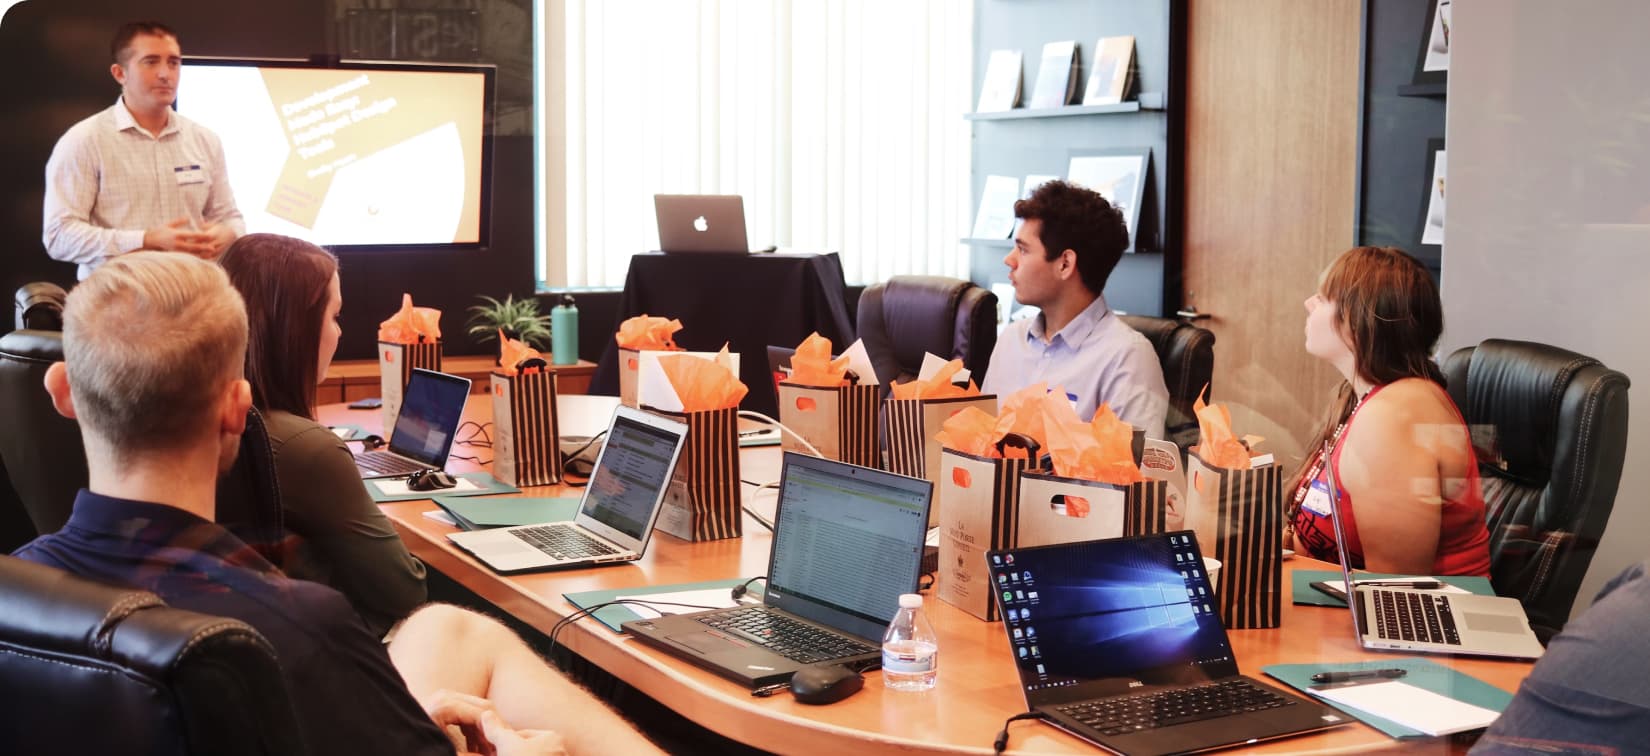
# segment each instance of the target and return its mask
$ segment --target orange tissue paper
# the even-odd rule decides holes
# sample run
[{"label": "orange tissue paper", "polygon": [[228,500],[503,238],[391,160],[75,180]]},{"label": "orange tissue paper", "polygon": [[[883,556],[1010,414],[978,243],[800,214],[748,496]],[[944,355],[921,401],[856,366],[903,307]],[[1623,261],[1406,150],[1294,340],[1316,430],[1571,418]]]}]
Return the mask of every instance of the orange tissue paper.
[{"label": "orange tissue paper", "polygon": [[997,431],[998,419],[976,407],[967,407],[945,420],[940,431],[934,438],[944,447],[980,457],[997,458],[1002,456],[996,448],[996,443],[1002,436]]},{"label": "orange tissue paper", "polygon": [[891,398],[896,399],[946,399],[978,396],[980,391],[971,378],[966,388],[957,386],[952,382],[953,377],[964,368],[961,359],[953,359],[927,380],[915,379],[904,384],[895,383],[891,384]]},{"label": "orange tissue paper", "polygon": [[409,344],[440,341],[441,335],[439,324],[440,311],[432,308],[414,306],[409,293],[404,293],[402,305],[398,312],[379,326],[378,341],[401,344]]},{"label": "orange tissue paper", "polygon": [[815,332],[811,334],[798,346],[791,360],[792,372],[786,382],[813,387],[835,387],[848,385],[847,375],[849,359],[847,355],[832,360],[832,346],[831,341]]},{"label": "orange tissue paper", "polygon": [[1133,427],[1118,418],[1106,404],[1102,404],[1090,424],[1077,421],[1073,410],[1070,418],[1061,417],[1058,422],[1049,422],[1046,427],[1049,437],[1047,450],[1055,473],[1063,477],[1101,482],[1116,485],[1127,485],[1145,480],[1134,460],[1132,451]]},{"label": "orange tissue paper", "polygon": [[724,346],[715,362],[693,355],[675,355],[659,357],[660,366],[681,401],[684,412],[697,412],[724,409],[737,406],[749,390],[725,364],[728,348]]},{"label": "orange tissue paper", "polygon": [[515,376],[518,371],[518,365],[527,360],[536,358],[543,359],[543,355],[539,351],[523,342],[518,340],[507,338],[503,331],[499,328],[500,358],[501,373],[507,376]]},{"label": "orange tissue paper", "polygon": [[1231,428],[1230,412],[1224,405],[1206,404],[1201,393],[1194,403],[1194,413],[1198,419],[1201,433],[1201,444],[1191,449],[1207,464],[1228,469],[1249,469],[1251,465],[1251,449],[1265,439],[1257,436],[1236,437]]},{"label": "orange tissue paper", "polygon": [[621,323],[615,337],[618,347],[640,351],[645,350],[681,351],[674,341],[673,334],[684,327],[679,320],[654,317],[643,314],[626,320]]}]

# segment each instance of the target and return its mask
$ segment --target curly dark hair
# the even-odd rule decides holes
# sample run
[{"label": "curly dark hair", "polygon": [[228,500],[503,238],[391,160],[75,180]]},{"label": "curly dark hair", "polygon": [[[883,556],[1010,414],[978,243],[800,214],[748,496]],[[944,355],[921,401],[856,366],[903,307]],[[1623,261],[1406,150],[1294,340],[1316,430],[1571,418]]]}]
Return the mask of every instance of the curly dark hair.
[{"label": "curly dark hair", "polygon": [[127,65],[129,54],[129,48],[133,39],[140,35],[146,35],[178,39],[176,32],[166,25],[153,21],[138,21],[124,24],[117,29],[111,41],[110,53],[114,63],[123,66]]},{"label": "curly dark hair", "polygon": [[1085,287],[1096,295],[1100,294],[1129,244],[1128,230],[1121,212],[1097,192],[1062,180],[1054,180],[1043,184],[1028,197],[1014,204],[1016,218],[1041,220],[1040,240],[1044,246],[1046,259],[1053,261],[1068,248],[1075,251],[1079,275]]}]

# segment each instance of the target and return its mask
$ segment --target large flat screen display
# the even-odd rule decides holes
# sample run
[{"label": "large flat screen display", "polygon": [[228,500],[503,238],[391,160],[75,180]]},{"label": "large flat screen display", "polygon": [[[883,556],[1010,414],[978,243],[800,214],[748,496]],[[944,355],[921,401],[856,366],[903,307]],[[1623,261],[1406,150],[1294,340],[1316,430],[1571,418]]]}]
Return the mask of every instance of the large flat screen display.
[{"label": "large flat screen display", "polygon": [[322,66],[299,61],[186,57],[177,95],[177,112],[216,132],[224,146],[230,183],[249,232],[280,233],[331,247],[485,246],[488,242],[491,120],[494,67],[353,62]]}]

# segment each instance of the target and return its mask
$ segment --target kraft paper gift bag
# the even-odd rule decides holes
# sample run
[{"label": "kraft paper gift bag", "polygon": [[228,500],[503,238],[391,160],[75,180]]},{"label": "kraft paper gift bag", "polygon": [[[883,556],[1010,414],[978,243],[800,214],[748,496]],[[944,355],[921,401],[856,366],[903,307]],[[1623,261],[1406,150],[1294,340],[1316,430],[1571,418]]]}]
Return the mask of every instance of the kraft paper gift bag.
[{"label": "kraft paper gift bag", "polygon": [[1153,439],[1144,439],[1140,467],[1147,480],[1130,485],[1125,522],[1125,534],[1130,536],[1154,534],[1184,529],[1185,513],[1185,477],[1179,448],[1171,442]]},{"label": "kraft paper gift bag", "polygon": [[966,408],[973,407],[993,415],[997,410],[998,399],[994,394],[933,399],[885,399],[886,415],[886,436],[890,471],[907,476],[928,479],[937,484],[941,445],[935,438],[946,420]]},{"label": "kraft paper gift bag", "polygon": [[1222,468],[1206,463],[1195,453],[1187,459],[1187,510],[1185,527],[1195,531],[1202,554],[1220,561],[1222,566],[1216,601],[1222,621],[1231,629],[1277,628],[1281,622],[1282,586],[1282,531],[1284,523],[1281,470],[1275,462],[1245,469]]},{"label": "kraft paper gift bag", "polygon": [[[820,456],[866,467],[881,467],[876,434],[876,418],[880,387],[874,384],[827,387],[806,386],[786,381],[779,384],[779,419],[781,423],[817,449]],[[783,435],[783,449],[806,453],[806,449],[791,436]]]},{"label": "kraft paper gift bag", "polygon": [[439,372],[442,368],[442,344],[438,341],[419,343],[396,343],[380,341],[378,350],[381,385],[382,413],[383,428],[387,431],[393,428],[401,406],[405,387],[413,369],[425,369]]},{"label": "kraft paper gift bag", "polygon": [[645,407],[650,411],[687,424],[689,430],[657,524],[658,529],[684,540],[703,541],[740,537],[742,533],[742,508],[736,407],[694,412],[672,412]]},{"label": "kraft paper gift bag", "polygon": [[490,375],[493,413],[493,453],[492,474],[499,480],[514,486],[550,485],[560,482],[563,471],[556,407],[557,395],[556,374],[544,369],[540,360],[540,366],[527,368],[512,375],[497,370]]},{"label": "kraft paper gift bag", "polygon": [[674,342],[673,334],[683,327],[679,320],[650,316],[643,314],[623,320],[615,334],[615,341],[618,351],[619,384],[621,404],[633,408],[640,407],[641,401],[638,396],[638,373],[641,361],[640,353],[646,351],[682,351]]},{"label": "kraft paper gift bag", "polygon": [[1061,477],[1045,471],[1023,473],[1019,481],[1017,541],[1010,546],[1025,547],[1050,545],[1119,537],[1125,534],[1126,507],[1131,487],[1086,480]]},{"label": "kraft paper gift bag", "polygon": [[1014,546],[1019,524],[1018,507],[1021,477],[1030,462],[1025,458],[1009,459],[982,457],[947,448],[940,453],[938,499],[941,506],[938,583],[936,590],[939,598],[984,620],[995,621],[998,617],[985,557],[986,551]]}]

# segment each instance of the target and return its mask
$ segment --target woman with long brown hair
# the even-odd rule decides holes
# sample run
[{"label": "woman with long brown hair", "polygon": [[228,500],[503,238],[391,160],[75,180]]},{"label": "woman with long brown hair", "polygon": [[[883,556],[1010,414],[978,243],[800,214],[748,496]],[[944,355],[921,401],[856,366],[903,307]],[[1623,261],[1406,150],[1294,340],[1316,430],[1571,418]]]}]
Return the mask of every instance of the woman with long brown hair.
[{"label": "woman with long brown hair", "polygon": [[314,421],[317,389],[333,358],[341,332],[337,320],[342,304],[337,260],[331,253],[302,240],[271,234],[252,234],[236,240],[219,260],[244,299],[250,326],[245,375],[251,385],[254,405],[263,413],[271,443],[287,528],[297,537],[281,568],[292,577],[328,584],[347,596],[370,630],[380,635],[426,600],[425,566],[410,555],[391,524],[368,494],[346,446],[332,431]]},{"label": "woman with long brown hair", "polygon": [[1438,289],[1422,264],[1396,248],[1357,247],[1342,254],[1327,270],[1317,292],[1306,300],[1306,351],[1334,366],[1345,379],[1301,467],[1285,492],[1294,547],[1311,557],[1336,561],[1335,535],[1330,519],[1328,466],[1332,465],[1352,567],[1408,575],[1489,575],[1488,536],[1476,460],[1465,423],[1444,387],[1444,377],[1431,356],[1444,327]]}]

